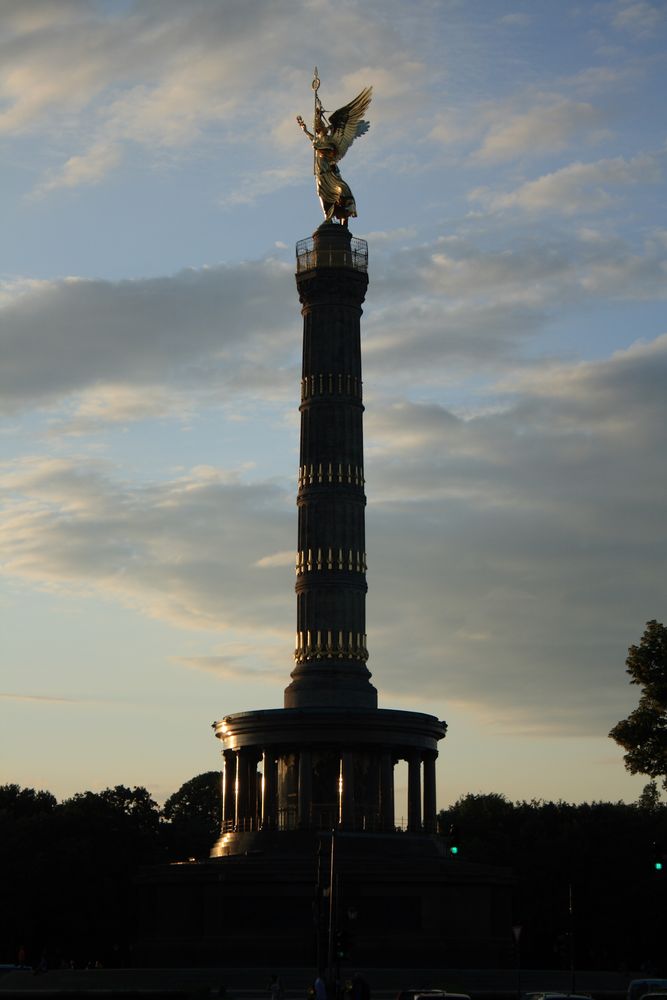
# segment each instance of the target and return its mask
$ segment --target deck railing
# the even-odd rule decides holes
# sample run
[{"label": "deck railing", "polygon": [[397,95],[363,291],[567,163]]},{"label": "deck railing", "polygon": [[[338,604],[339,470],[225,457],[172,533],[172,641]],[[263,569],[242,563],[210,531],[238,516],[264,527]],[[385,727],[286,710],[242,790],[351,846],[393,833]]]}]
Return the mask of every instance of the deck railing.
[{"label": "deck railing", "polygon": [[[397,818],[393,824],[389,825],[384,824],[380,817],[357,816],[354,820],[345,826],[346,830],[354,832],[384,833],[391,832],[407,832],[408,828],[407,820],[403,817]],[[259,817],[248,817],[237,821],[227,820],[222,823],[221,833],[246,832],[251,832],[272,827],[264,827]],[[298,829],[299,825],[296,813],[293,809],[279,810],[272,828],[282,831]],[[308,828],[323,831],[339,828],[338,820],[334,813],[324,812],[312,816]],[[420,832],[436,832],[426,830],[426,824],[422,824]]]},{"label": "deck railing", "polygon": [[313,236],[296,242],[297,273],[313,269],[317,267],[336,268],[348,268],[366,273],[368,269],[368,246],[367,241],[351,236],[349,249],[330,245],[322,246]]}]

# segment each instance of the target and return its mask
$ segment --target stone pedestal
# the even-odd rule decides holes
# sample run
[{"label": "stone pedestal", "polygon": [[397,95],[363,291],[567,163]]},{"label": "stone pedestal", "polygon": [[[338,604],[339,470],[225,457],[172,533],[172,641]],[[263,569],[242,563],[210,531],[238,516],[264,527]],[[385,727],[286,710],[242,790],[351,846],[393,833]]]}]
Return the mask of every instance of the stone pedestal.
[{"label": "stone pedestal", "polygon": [[[146,872],[140,883],[140,919],[143,931],[135,950],[136,962],[150,966],[263,965],[317,967],[317,959],[326,964],[328,929],[328,887],[331,834],[296,830],[267,835],[247,833],[236,836],[236,854],[214,860],[166,866]],[[511,876],[507,870],[449,860],[441,837],[406,834],[341,833],[336,833],[335,902],[339,929],[344,929],[349,941],[349,958],[342,964],[341,975],[346,979],[354,968],[378,966],[407,967],[498,968],[512,958],[511,915]]]}]

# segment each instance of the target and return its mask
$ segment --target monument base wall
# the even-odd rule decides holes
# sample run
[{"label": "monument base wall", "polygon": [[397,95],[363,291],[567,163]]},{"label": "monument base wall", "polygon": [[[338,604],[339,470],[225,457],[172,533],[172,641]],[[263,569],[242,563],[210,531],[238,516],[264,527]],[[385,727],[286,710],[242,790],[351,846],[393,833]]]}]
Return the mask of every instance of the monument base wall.
[{"label": "monument base wall", "polygon": [[[297,830],[291,833],[238,835],[239,853],[205,861],[173,864],[145,870],[139,879],[138,937],[135,948],[136,963],[151,966],[256,965],[289,965],[326,966],[328,953],[330,836]],[[508,869],[473,864],[443,856],[442,842],[436,837],[398,833],[389,835],[335,834],[334,925],[346,937],[343,967],[386,965],[405,967],[419,965],[498,967],[512,962],[511,899],[512,876]]]}]

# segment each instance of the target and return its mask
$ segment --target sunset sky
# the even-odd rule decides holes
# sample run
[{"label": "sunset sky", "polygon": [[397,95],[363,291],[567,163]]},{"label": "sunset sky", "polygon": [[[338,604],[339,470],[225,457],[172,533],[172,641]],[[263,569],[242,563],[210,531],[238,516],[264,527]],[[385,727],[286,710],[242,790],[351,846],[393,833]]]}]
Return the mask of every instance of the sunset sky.
[{"label": "sunset sky", "polygon": [[237,710],[279,707],[292,669],[301,320],[294,278],[294,244],[321,223],[309,147],[294,118],[312,119],[311,78],[317,64],[324,106],[331,112],[372,83],[371,127],[340,164],[360,210],[351,232],[368,240],[370,284],[362,322],[366,443],[369,664],[383,707],[430,712],[450,724],[439,760],[439,806],[467,792],[502,792],[512,799],[635,800],[648,778],[628,776],[608,732],[638,701],[624,670],[625,655],[650,618],[666,621],[667,233],[667,5],[655,0],[4,0],[0,4],[0,654],[0,780],[51,790],[58,797],[120,783],[146,786],[160,802],[193,775],[221,766],[211,722]]}]

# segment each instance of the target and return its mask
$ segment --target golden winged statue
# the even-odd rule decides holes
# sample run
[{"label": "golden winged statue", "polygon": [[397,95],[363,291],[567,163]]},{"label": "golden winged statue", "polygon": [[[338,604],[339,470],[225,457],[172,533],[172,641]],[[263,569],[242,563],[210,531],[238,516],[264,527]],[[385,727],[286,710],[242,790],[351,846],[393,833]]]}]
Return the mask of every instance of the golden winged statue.
[{"label": "golden winged statue", "polygon": [[312,86],[315,93],[315,105],[313,131],[308,130],[301,115],[296,120],[311,142],[314,150],[314,169],[317,191],[326,222],[338,219],[341,224],[347,226],[349,217],[357,217],[356,204],[350,188],[340,175],[338,164],[356,138],[368,131],[370,124],[362,118],[370,103],[372,96],[372,87],[367,87],[353,100],[327,117],[318,95],[319,81],[316,68]]}]

